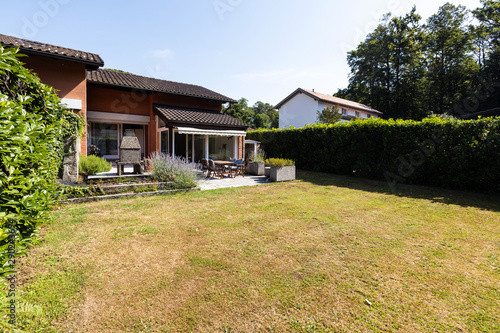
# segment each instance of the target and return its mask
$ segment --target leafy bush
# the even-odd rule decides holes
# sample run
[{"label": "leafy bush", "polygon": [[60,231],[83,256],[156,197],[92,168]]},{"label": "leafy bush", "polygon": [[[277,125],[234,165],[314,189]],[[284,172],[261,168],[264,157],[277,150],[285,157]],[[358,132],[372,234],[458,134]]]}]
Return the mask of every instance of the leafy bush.
[{"label": "leafy bush", "polygon": [[264,151],[260,149],[256,151],[258,152],[252,152],[249,157],[249,160],[252,162],[260,162],[264,163],[265,161],[266,155]]},{"label": "leafy bush", "polygon": [[198,180],[198,174],[196,164],[187,162],[183,157],[173,157],[169,155],[160,153],[154,153],[150,156],[153,166],[152,175],[151,175],[154,180],[162,182],[172,182],[174,187],[181,188],[192,188],[197,186]]},{"label": "leafy bush", "polygon": [[86,157],[81,155],[80,154],[79,167],[79,173],[86,175],[94,175],[101,172],[109,172],[112,168],[112,164],[105,159],[94,155],[90,155]]},{"label": "leafy bush", "polygon": [[[37,234],[37,227],[46,219],[46,213],[56,201],[56,179],[64,154],[64,139],[69,135],[79,133],[82,129],[82,119],[70,111],[66,110],[52,87],[42,84],[39,78],[24,67],[19,60],[18,49],[6,49],[0,46],[0,117],[0,262],[0,284],[4,285],[5,277],[15,272],[17,265],[7,265],[10,255],[17,257],[23,254],[32,243]],[[6,299],[3,287],[0,293],[0,300]],[[14,245],[10,242],[15,242],[15,248],[9,252],[9,246]]]},{"label": "leafy bush", "polygon": [[276,167],[293,166],[295,166],[295,162],[294,161],[290,159],[280,158],[268,158],[270,159],[266,159],[265,164],[268,165]]},{"label": "leafy bush", "polygon": [[420,121],[371,119],[337,123],[332,125],[312,125],[301,128],[292,128],[281,130],[259,130],[248,133],[247,138],[259,141],[270,157],[289,158],[295,160],[297,167],[308,170],[341,174],[348,174],[385,180],[393,187],[397,183],[418,183],[438,186],[496,192],[500,192],[498,177],[500,173],[500,117],[475,120],[466,120],[431,118]]}]

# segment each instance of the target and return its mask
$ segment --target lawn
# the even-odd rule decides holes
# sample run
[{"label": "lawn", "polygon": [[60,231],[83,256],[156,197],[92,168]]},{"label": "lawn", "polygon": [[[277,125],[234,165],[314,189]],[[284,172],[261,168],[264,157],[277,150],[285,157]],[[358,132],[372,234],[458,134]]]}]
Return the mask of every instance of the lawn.
[{"label": "lawn", "polygon": [[18,274],[22,305],[19,310],[20,320],[28,332],[364,332],[392,331],[413,332],[500,332],[500,201],[497,197],[425,187],[401,185],[394,194],[384,182],[301,171],[296,181],[277,184],[92,203],[66,206],[55,212],[53,221],[42,229],[43,243],[32,249],[29,256],[25,258]]}]

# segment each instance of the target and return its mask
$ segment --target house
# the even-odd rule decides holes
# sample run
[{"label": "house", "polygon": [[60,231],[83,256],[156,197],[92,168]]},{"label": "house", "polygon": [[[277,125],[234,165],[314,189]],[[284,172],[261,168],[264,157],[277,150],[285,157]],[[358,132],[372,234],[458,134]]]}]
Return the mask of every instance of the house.
[{"label": "house", "polygon": [[141,144],[142,156],[146,157],[155,151],[184,157],[189,160],[197,162],[211,155],[223,160],[232,157],[242,158],[247,125],[239,120],[221,112],[223,103],[232,103],[237,101],[200,86],[174,82],[104,69],[87,71],[88,110],[87,115],[87,143],[98,146],[105,158],[113,160],[119,158],[118,147],[125,130],[133,129]]},{"label": "house", "polygon": [[357,118],[363,119],[372,118],[379,118],[383,113],[363,104],[340,98],[316,92],[313,90],[298,88],[274,107],[279,110],[279,129],[291,126],[296,127],[302,127],[308,124],[316,123],[317,119],[317,111],[321,111],[330,106],[338,107],[342,115],[342,121],[348,121]]},{"label": "house", "polygon": [[6,47],[19,47],[21,53],[27,56],[21,59],[27,67],[37,74],[43,82],[56,88],[62,100],[69,108],[82,115],[86,124],[86,131],[81,139],[80,148],[82,155],[87,155],[87,146],[94,145],[100,148],[101,154],[109,160],[119,159],[119,146],[125,130],[133,130],[141,145],[141,152],[143,159],[154,152],[161,152],[177,156],[182,156],[189,160],[196,162],[209,155],[222,159],[233,157],[242,158],[244,154],[245,140],[247,125],[229,115],[221,113],[223,103],[235,103],[235,100],[201,86],[151,78],[114,70],[102,69],[104,61],[96,54],[28,40],[0,34],[0,43]]}]

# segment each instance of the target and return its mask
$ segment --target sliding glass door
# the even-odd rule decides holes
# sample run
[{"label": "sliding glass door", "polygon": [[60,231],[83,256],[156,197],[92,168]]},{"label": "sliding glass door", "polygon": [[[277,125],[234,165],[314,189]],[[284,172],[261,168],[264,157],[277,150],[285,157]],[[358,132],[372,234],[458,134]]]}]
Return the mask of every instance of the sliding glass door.
[{"label": "sliding glass door", "polygon": [[95,123],[91,123],[91,143],[99,148],[102,156],[107,159],[119,159],[118,147],[119,148],[118,144],[119,135],[118,128],[118,124]]}]

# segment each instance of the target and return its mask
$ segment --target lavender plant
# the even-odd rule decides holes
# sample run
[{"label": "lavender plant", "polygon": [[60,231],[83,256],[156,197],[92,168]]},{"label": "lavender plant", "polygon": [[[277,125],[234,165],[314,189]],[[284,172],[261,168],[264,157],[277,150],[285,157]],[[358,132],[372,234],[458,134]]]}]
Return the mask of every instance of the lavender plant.
[{"label": "lavender plant", "polygon": [[169,155],[161,153],[154,153],[149,157],[153,165],[152,178],[158,181],[164,182],[171,181],[175,187],[182,188],[191,188],[197,186],[198,181],[196,164],[187,161],[181,157],[173,157]]}]

